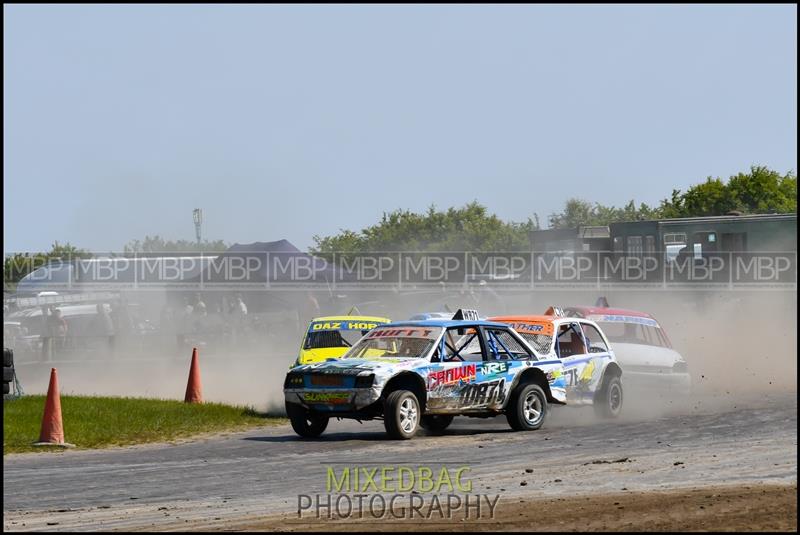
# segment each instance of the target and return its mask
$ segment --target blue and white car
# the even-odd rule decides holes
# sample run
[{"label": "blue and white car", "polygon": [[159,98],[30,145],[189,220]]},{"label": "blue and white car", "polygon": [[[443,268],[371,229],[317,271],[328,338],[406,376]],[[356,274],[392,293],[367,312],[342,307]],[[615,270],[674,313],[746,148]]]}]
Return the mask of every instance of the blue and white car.
[{"label": "blue and white car", "polygon": [[382,419],[389,437],[406,440],[414,436],[420,426],[432,433],[442,433],[457,415],[484,417],[504,414],[512,428],[519,430],[536,430],[544,424],[550,403],[562,404],[566,403],[566,387],[563,364],[560,360],[542,357],[516,332],[506,324],[479,320],[475,311],[458,311],[454,317],[471,319],[435,319],[399,322],[378,326],[367,333],[341,359],[295,367],[286,375],[284,386],[286,410],[295,432],[302,437],[317,437],[325,430],[331,417],[361,420]]}]

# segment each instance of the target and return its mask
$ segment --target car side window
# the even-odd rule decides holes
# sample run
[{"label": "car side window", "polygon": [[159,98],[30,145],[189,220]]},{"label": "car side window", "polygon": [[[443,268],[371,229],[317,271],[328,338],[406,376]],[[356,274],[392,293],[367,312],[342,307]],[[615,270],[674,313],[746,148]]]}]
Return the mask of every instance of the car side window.
[{"label": "car side window", "polygon": [[582,324],[583,331],[589,348],[589,353],[604,353],[609,351],[608,347],[598,329],[592,325],[588,324]]},{"label": "car side window", "polygon": [[485,330],[488,349],[488,360],[512,360],[517,359],[532,358],[530,351],[522,344],[507,330],[490,328]]},{"label": "car side window", "polygon": [[483,361],[481,344],[477,329],[473,328],[448,328],[445,333],[434,357],[434,360],[438,360],[438,355],[443,354],[444,358],[440,360],[446,362],[461,361]]}]

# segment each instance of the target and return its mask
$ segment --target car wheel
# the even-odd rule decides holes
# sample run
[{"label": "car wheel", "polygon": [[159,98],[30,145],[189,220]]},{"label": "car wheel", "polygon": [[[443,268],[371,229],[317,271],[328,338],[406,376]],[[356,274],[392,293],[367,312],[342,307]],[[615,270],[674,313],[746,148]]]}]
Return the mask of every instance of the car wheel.
[{"label": "car wheel", "polygon": [[506,415],[509,425],[514,429],[519,431],[539,429],[544,423],[548,409],[548,405],[545,393],[539,385],[533,384],[526,384],[517,388],[513,394],[506,409]]},{"label": "car wheel", "polygon": [[422,417],[420,424],[421,427],[432,434],[440,434],[444,432],[448,426],[452,423],[454,416],[450,415],[428,415]]},{"label": "car wheel", "polygon": [[412,391],[405,390],[397,390],[387,395],[384,405],[384,423],[387,434],[394,439],[410,439],[415,435],[419,427],[421,411],[419,401]]},{"label": "car wheel", "polygon": [[623,400],[623,393],[621,381],[618,376],[611,376],[606,379],[595,400],[594,406],[596,414],[602,418],[616,418],[621,412]]},{"label": "car wheel", "polygon": [[292,427],[297,434],[304,438],[315,438],[322,434],[328,425],[329,418],[323,415],[315,414],[311,412],[299,405],[292,403],[286,403],[286,411],[291,423]]}]

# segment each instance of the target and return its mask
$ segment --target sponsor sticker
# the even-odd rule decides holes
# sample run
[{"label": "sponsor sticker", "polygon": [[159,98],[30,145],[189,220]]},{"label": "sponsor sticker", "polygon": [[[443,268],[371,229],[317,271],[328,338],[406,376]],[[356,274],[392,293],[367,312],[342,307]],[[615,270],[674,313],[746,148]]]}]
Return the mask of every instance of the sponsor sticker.
[{"label": "sponsor sticker", "polygon": [[476,380],[477,364],[471,364],[469,365],[456,367],[430,372],[428,376],[428,381],[429,389],[440,385],[461,382],[470,382]]},{"label": "sponsor sticker", "polygon": [[350,399],[350,393],[344,392],[307,392],[303,394],[303,400],[309,403],[345,404],[349,403]]},{"label": "sponsor sticker", "polygon": [[508,370],[508,363],[502,362],[491,362],[481,365],[481,374],[487,376],[506,373]]},{"label": "sponsor sticker", "polygon": [[519,333],[540,334],[553,335],[553,327],[551,323],[527,321],[524,322],[518,321],[516,322],[508,322],[507,324]]},{"label": "sponsor sticker", "polygon": [[606,322],[627,323],[640,324],[655,327],[659,327],[658,323],[653,319],[644,317],[619,315],[589,315],[587,319],[598,322]]},{"label": "sponsor sticker", "polygon": [[367,334],[367,339],[382,338],[418,338],[435,339],[441,331],[437,329],[419,328],[407,327],[394,328],[376,329]]},{"label": "sponsor sticker", "polygon": [[309,329],[309,332],[329,331],[352,330],[369,330],[374,328],[381,324],[376,322],[354,321],[328,321],[324,322],[316,322],[312,323]]}]

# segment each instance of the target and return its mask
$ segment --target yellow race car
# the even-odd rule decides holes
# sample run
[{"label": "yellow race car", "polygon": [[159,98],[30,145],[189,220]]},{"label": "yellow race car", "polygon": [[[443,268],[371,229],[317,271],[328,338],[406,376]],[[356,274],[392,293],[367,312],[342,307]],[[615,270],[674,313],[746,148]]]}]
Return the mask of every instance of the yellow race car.
[{"label": "yellow race car", "polygon": [[309,364],[338,358],[344,355],[349,348],[372,328],[391,322],[389,318],[368,316],[329,316],[316,318],[311,321],[301,346],[299,355],[295,365]]}]

